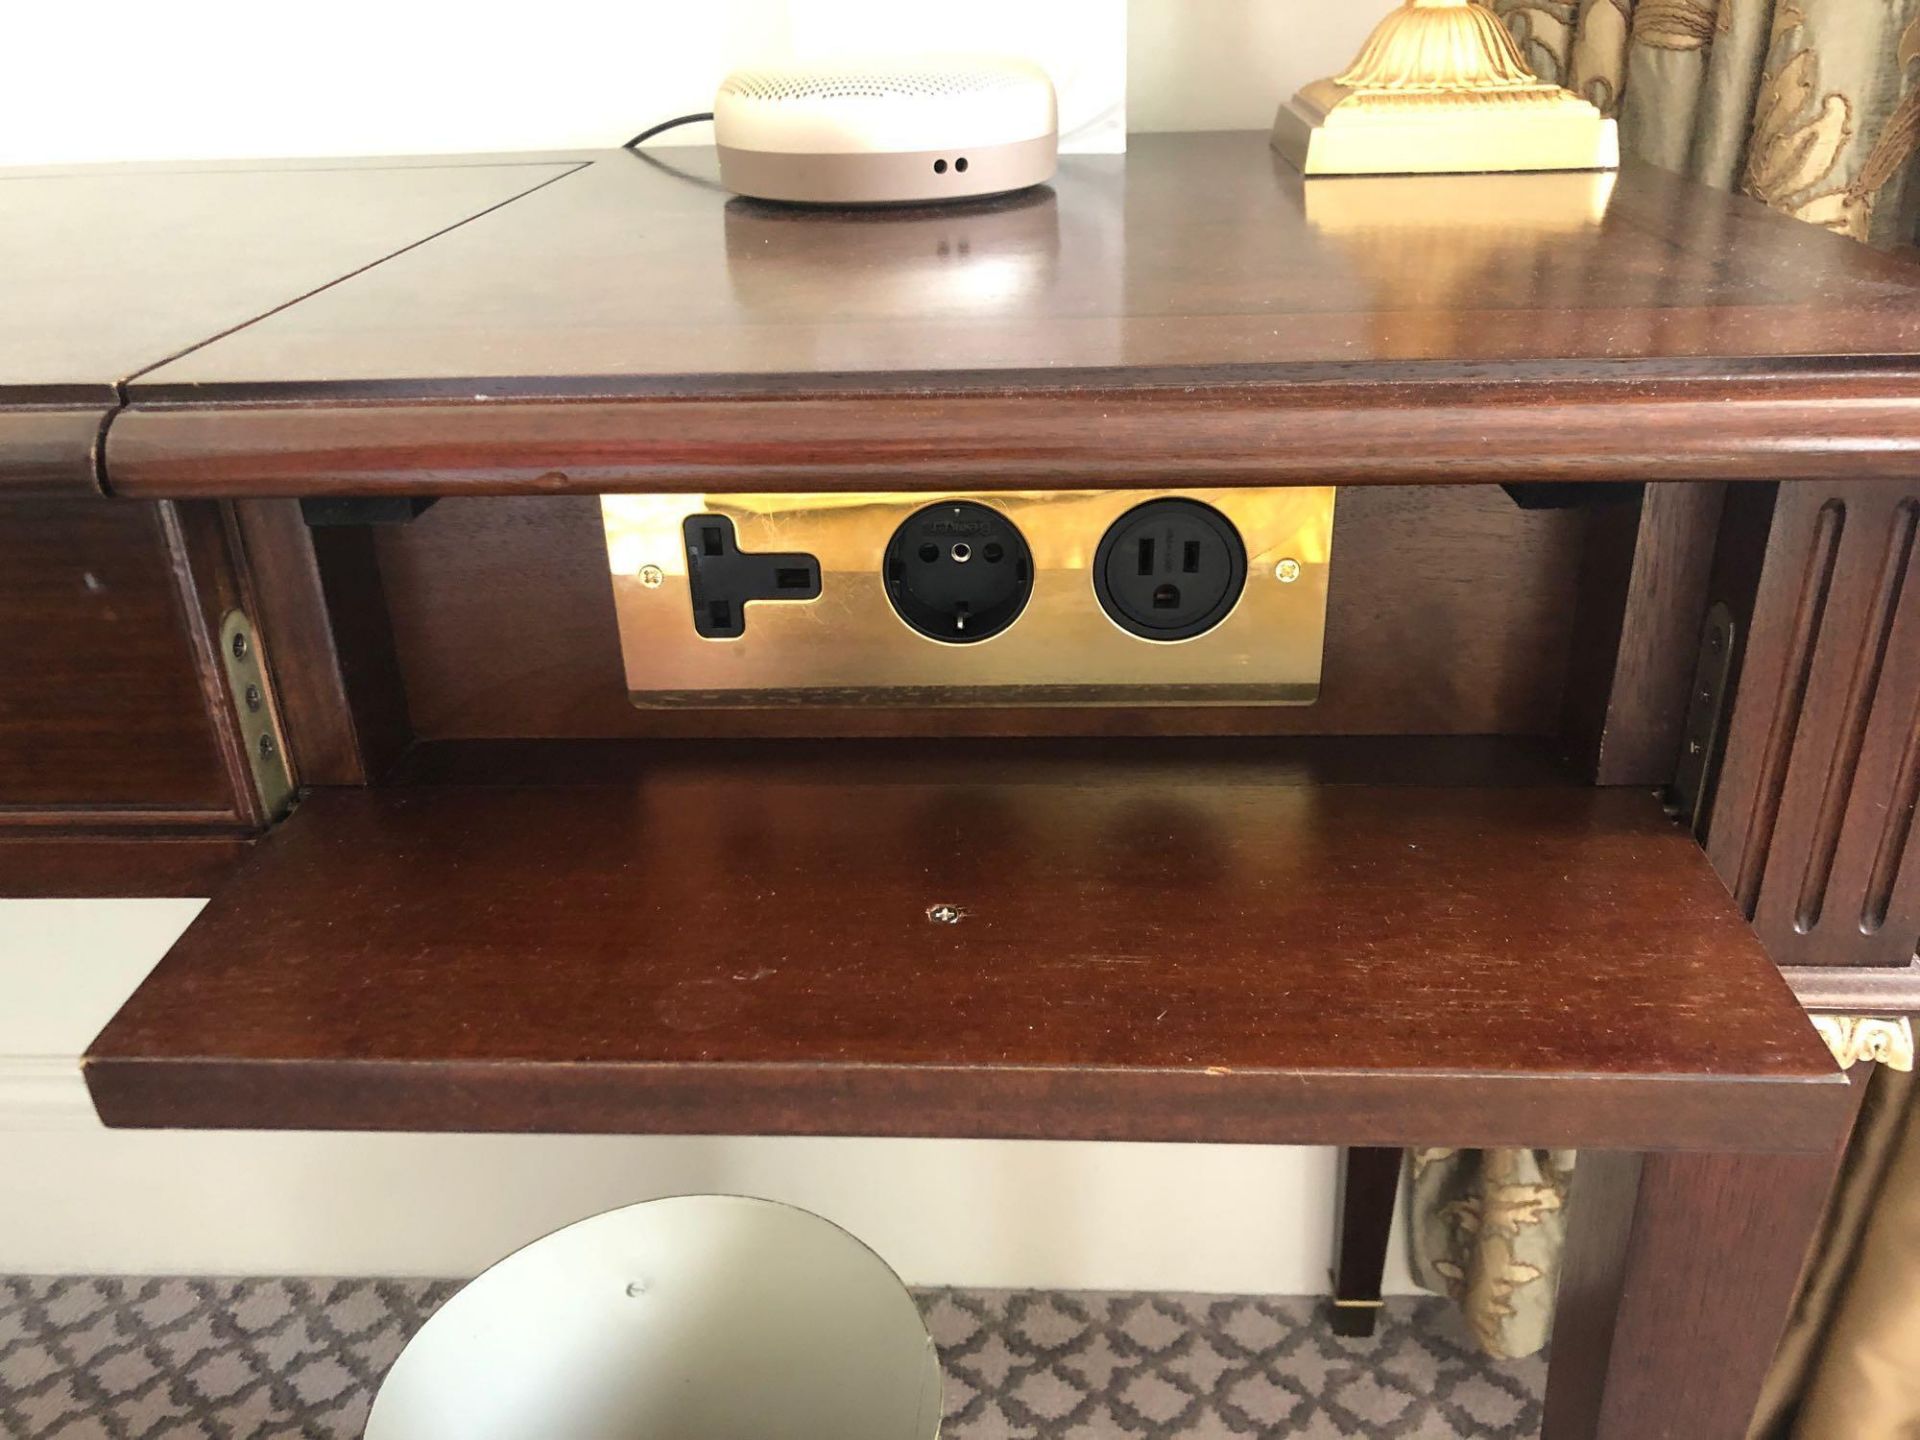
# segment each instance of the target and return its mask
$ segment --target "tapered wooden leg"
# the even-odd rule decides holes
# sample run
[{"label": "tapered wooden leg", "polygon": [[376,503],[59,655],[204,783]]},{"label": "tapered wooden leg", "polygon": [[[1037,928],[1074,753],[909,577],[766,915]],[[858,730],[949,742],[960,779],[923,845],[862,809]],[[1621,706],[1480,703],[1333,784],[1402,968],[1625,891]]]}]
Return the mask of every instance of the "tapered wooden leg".
[{"label": "tapered wooden leg", "polygon": [[1742,1440],[1790,1308],[1798,1277],[1838,1163],[1838,1152],[1789,1155],[1581,1153],[1569,1207],[1569,1239],[1551,1351],[1543,1440]]},{"label": "tapered wooden leg", "polygon": [[1334,1334],[1365,1338],[1374,1334],[1382,1301],[1381,1286],[1403,1151],[1394,1147],[1350,1147],[1342,1152],[1331,1313]]}]

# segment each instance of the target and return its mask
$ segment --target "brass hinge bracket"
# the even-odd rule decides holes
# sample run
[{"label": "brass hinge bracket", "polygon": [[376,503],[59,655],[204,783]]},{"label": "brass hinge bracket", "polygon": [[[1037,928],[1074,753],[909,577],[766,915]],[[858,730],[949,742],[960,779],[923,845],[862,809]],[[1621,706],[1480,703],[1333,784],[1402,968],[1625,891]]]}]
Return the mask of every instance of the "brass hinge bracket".
[{"label": "brass hinge bracket", "polygon": [[1668,810],[1704,841],[1706,810],[1724,737],[1723,719],[1728,701],[1736,635],[1734,616],[1726,603],[1716,603],[1705,618],[1675,775],[1668,797]]},{"label": "brass hinge bracket", "polygon": [[287,808],[295,792],[286,746],[271,688],[267,681],[259,635],[245,612],[234,608],[223,617],[220,634],[220,653],[256,795],[268,819],[278,818]]}]

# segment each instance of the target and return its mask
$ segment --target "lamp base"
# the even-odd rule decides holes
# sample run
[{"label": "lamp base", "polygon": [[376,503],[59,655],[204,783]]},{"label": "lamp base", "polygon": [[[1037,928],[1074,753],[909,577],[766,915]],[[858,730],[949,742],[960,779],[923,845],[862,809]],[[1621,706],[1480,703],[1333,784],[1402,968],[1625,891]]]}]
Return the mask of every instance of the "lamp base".
[{"label": "lamp base", "polygon": [[1310,84],[1278,109],[1271,136],[1272,147],[1306,175],[1382,175],[1614,169],[1620,163],[1616,123],[1583,98],[1550,86],[1494,91],[1439,91],[1411,94],[1388,94],[1351,89],[1330,79]]}]

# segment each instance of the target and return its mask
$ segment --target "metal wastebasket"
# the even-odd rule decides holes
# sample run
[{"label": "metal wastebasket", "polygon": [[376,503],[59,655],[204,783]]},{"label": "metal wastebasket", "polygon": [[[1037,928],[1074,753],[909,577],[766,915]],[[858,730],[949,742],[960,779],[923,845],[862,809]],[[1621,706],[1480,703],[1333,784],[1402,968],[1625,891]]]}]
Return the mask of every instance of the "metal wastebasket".
[{"label": "metal wastebasket", "polygon": [[683,1196],[641,1203],[588,1218],[540,1239],[495,1264],[448,1301],[408,1343],[374,1399],[366,1440],[863,1440],[936,1440],[942,1419],[938,1355],[909,1292],[882,1259],[847,1232],[808,1212],[772,1202],[735,1196]]}]

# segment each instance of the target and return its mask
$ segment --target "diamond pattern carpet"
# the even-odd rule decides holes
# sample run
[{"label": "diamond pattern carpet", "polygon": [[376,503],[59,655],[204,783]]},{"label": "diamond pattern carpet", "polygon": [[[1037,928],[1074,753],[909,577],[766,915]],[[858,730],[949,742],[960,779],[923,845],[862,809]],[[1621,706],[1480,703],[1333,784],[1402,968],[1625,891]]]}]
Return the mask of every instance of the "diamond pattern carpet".
[{"label": "diamond pattern carpet", "polygon": [[[1538,1435],[1545,1370],[1540,1361],[1494,1364],[1477,1355],[1443,1300],[1390,1301],[1377,1339],[1341,1340],[1328,1333],[1313,1300],[1179,1295],[930,1290],[919,1299],[947,1369],[945,1440],[1221,1440],[1225,1437],[1389,1437],[1393,1440],[1514,1440]],[[405,1341],[458,1284],[431,1281],[0,1277],[0,1433],[12,1440],[327,1440],[358,1436],[378,1381]]]}]

